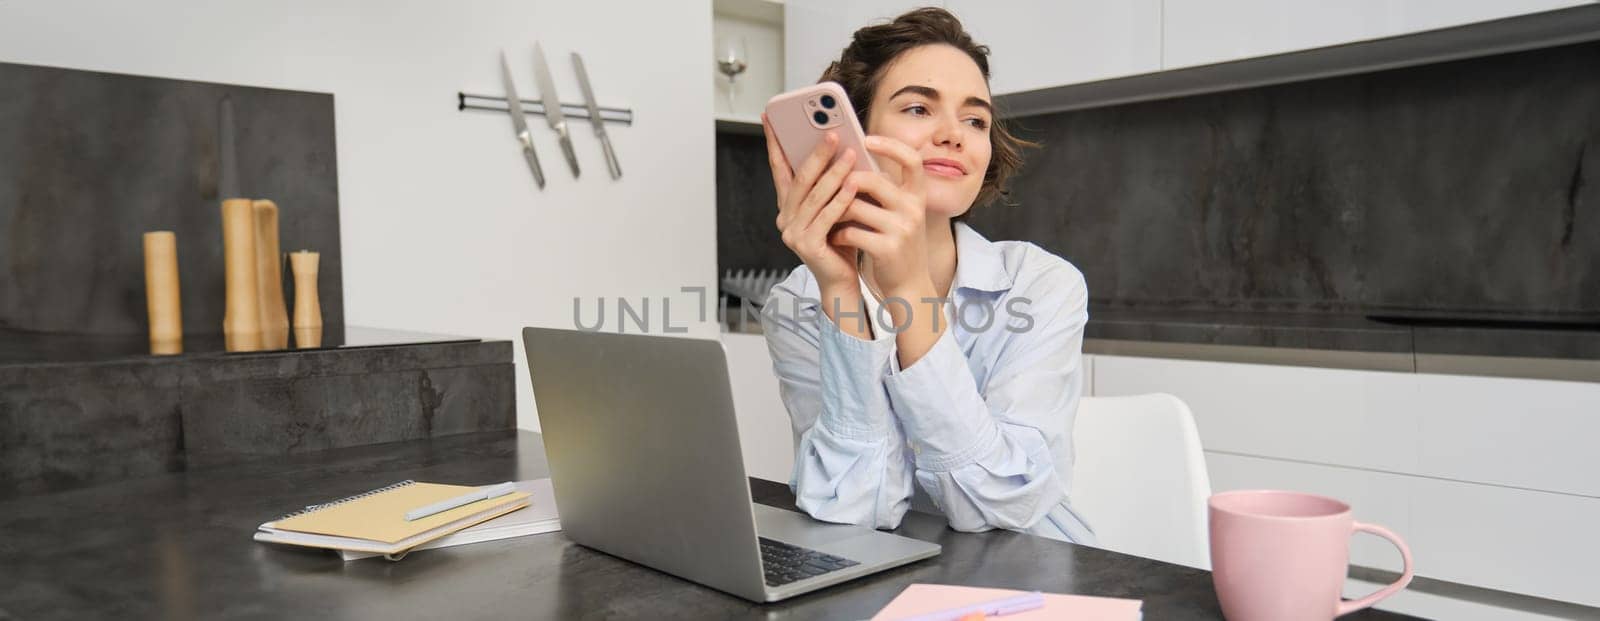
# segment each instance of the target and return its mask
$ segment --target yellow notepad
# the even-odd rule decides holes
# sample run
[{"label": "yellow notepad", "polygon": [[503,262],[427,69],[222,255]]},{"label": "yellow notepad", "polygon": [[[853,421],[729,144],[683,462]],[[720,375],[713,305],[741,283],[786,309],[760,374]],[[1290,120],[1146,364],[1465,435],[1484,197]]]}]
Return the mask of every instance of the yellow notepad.
[{"label": "yellow notepad", "polygon": [[262,526],[277,531],[320,536],[282,542],[321,547],[391,553],[402,551],[528,505],[529,493],[518,492],[469,504],[413,521],[405,520],[407,511],[472,492],[476,487],[405,481],[385,488],[311,509]]}]

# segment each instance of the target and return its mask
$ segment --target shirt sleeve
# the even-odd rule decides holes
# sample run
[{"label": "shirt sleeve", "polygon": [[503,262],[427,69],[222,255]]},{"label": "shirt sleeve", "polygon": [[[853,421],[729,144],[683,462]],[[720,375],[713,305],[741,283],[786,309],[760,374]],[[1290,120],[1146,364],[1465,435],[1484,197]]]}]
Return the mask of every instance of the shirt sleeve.
[{"label": "shirt sleeve", "polygon": [[1047,526],[1079,541],[1093,537],[1085,524],[1066,524],[1077,520],[1066,503],[1071,473],[1071,431],[1082,386],[1082,337],[1087,318],[1087,290],[1080,272],[1071,268],[1046,271],[1029,289],[1041,294],[1022,310],[1029,319],[1009,321],[1008,306],[993,309],[998,317],[991,329],[1011,330],[1004,347],[988,373],[985,385],[980,387],[951,329],[946,329],[931,350],[907,369],[891,369],[885,386],[912,448],[916,478],[956,530],[977,531],[999,528],[1026,530]]},{"label": "shirt sleeve", "polygon": [[884,528],[896,528],[909,507],[912,490],[912,475],[902,430],[891,414],[883,379],[894,352],[893,334],[867,341],[845,333],[819,309],[817,300],[804,297],[809,276],[801,267],[794,276],[774,288],[762,312],[762,322],[780,391],[797,439],[795,463],[790,482],[799,508],[819,520]]}]

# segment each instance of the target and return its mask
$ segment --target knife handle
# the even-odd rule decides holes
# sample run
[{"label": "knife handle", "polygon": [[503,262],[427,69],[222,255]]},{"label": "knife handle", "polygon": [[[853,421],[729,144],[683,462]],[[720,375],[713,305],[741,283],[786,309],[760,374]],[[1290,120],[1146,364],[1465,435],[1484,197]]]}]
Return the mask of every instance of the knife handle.
[{"label": "knife handle", "polygon": [[567,161],[575,178],[579,177],[580,170],[572,143],[570,138],[564,136],[560,141],[560,145]]},{"label": "knife handle", "polygon": [[618,179],[622,176],[622,172],[614,150],[608,138],[603,136],[600,142],[602,146],[607,166],[611,176],[614,180]]},{"label": "knife handle", "polygon": [[545,180],[539,160],[535,151],[531,146],[525,144],[522,150],[525,158],[535,179],[537,186],[542,190],[545,185]]}]

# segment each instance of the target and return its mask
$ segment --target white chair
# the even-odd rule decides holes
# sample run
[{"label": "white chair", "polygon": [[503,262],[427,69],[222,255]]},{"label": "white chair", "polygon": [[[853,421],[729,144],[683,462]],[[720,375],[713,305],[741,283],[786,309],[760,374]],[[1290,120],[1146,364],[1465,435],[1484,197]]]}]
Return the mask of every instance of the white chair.
[{"label": "white chair", "polygon": [[1209,570],[1207,507],[1210,485],[1198,433],[1190,409],[1175,396],[1159,393],[1124,397],[1082,397],[1073,431],[1075,451],[1071,503],[1095,531],[1100,548]]}]

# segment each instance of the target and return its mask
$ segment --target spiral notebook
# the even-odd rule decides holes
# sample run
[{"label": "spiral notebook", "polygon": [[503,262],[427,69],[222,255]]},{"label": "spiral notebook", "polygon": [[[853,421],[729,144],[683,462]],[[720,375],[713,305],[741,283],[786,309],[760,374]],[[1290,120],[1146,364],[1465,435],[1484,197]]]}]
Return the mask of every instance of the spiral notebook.
[{"label": "spiral notebook", "polygon": [[[928,618],[944,618],[942,614],[966,609],[971,606],[1027,593],[1015,590],[917,583],[910,584],[870,621],[887,621]],[[1068,619],[1075,621],[1139,621],[1142,617],[1142,600],[1055,594],[1043,594],[1044,607],[990,618],[1008,621],[1042,621]]]},{"label": "spiral notebook", "polygon": [[408,480],[361,494],[306,508],[260,526],[255,536],[255,540],[312,547],[390,554],[396,554],[529,505],[529,493],[521,492],[475,502],[413,521],[405,520],[407,511],[472,492],[475,487],[416,482]]},{"label": "spiral notebook", "polygon": [[[410,552],[471,544],[559,531],[561,526],[551,478],[516,481],[516,489],[530,494],[529,505],[526,509],[513,511],[443,537],[419,545]],[[387,555],[349,550],[339,550],[342,560],[349,561],[384,556],[390,560],[399,560],[400,555]]]}]

